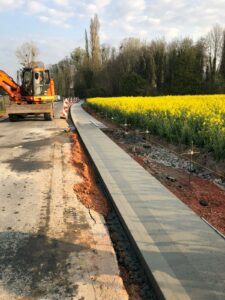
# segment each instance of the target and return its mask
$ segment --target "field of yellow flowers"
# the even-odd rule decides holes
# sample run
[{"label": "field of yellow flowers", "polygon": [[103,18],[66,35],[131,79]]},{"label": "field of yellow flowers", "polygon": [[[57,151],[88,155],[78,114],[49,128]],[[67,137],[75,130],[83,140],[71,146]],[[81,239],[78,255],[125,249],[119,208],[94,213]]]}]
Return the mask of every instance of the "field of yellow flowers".
[{"label": "field of yellow flowers", "polygon": [[107,98],[93,98],[87,100],[88,105],[92,107],[97,111],[100,111],[115,119],[119,124],[126,122],[133,127],[148,130],[152,133],[164,137],[171,142],[190,144],[193,141],[195,145],[202,147],[213,152],[217,159],[225,158],[225,95],[195,95],[193,96],[173,96],[151,97],[129,97]]}]

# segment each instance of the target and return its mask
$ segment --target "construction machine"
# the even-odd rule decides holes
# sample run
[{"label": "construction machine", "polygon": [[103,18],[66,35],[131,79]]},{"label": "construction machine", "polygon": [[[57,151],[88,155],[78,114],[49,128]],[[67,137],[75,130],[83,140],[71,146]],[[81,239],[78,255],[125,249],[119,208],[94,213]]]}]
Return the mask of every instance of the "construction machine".
[{"label": "construction machine", "polygon": [[53,101],[55,100],[54,81],[50,78],[50,74],[48,69],[41,67],[36,66],[32,68],[24,68],[21,73],[21,84],[16,83],[9,75],[4,72],[5,71],[0,70],[0,86],[9,96],[10,100],[10,104],[6,107],[6,111],[9,117],[9,121],[16,121],[25,117],[28,115],[36,115],[43,114],[45,120],[52,120],[54,115],[53,108]]}]

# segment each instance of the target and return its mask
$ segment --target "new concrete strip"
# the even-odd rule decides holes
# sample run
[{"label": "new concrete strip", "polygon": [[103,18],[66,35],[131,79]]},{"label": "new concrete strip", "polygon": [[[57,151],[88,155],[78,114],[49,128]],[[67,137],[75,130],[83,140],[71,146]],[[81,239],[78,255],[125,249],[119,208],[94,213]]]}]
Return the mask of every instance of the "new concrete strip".
[{"label": "new concrete strip", "polygon": [[150,270],[149,275],[155,284],[159,297],[167,299],[196,299],[200,300],[225,299],[225,241],[207,225],[201,219],[170,192],[109,138],[92,122],[93,118],[82,109],[81,104],[75,104],[71,109],[72,119],[98,171],[101,176],[117,210],[130,234],[133,241],[146,268]]}]

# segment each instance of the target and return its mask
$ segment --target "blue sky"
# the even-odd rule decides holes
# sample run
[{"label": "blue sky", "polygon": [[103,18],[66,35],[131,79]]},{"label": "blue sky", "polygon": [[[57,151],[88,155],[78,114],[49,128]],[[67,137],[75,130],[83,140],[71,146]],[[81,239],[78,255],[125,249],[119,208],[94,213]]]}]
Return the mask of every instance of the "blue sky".
[{"label": "blue sky", "polygon": [[223,27],[225,27],[225,0],[189,0],[82,0],[0,0],[0,26],[1,30],[0,57],[0,69],[6,70],[13,78],[16,71],[19,67],[15,53],[16,48],[24,42],[31,41],[35,42],[38,46],[40,50],[40,54],[39,59],[46,64],[52,64],[57,62],[71,52],[73,48],[80,46],[84,46],[84,32],[85,28],[89,29],[90,18],[97,12],[101,25],[101,43],[107,43],[117,47],[122,39],[128,37],[137,37],[148,40],[164,37],[167,41],[179,37],[189,36],[195,39],[207,33],[215,23],[219,23]]}]

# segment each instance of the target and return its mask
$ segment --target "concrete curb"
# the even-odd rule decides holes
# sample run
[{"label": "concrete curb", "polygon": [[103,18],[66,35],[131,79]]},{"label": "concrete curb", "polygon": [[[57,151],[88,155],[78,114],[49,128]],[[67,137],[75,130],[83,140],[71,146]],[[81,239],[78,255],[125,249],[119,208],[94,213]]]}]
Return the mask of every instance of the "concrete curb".
[{"label": "concrete curb", "polygon": [[147,274],[152,282],[160,299],[196,299],[200,300],[225,299],[225,241],[215,233],[212,229],[146,171],[126,153],[106,136],[95,124],[90,121],[92,117],[82,110],[81,105],[77,104],[71,108],[71,116],[80,136],[100,175],[125,228],[129,234],[131,240],[139,255]]}]

